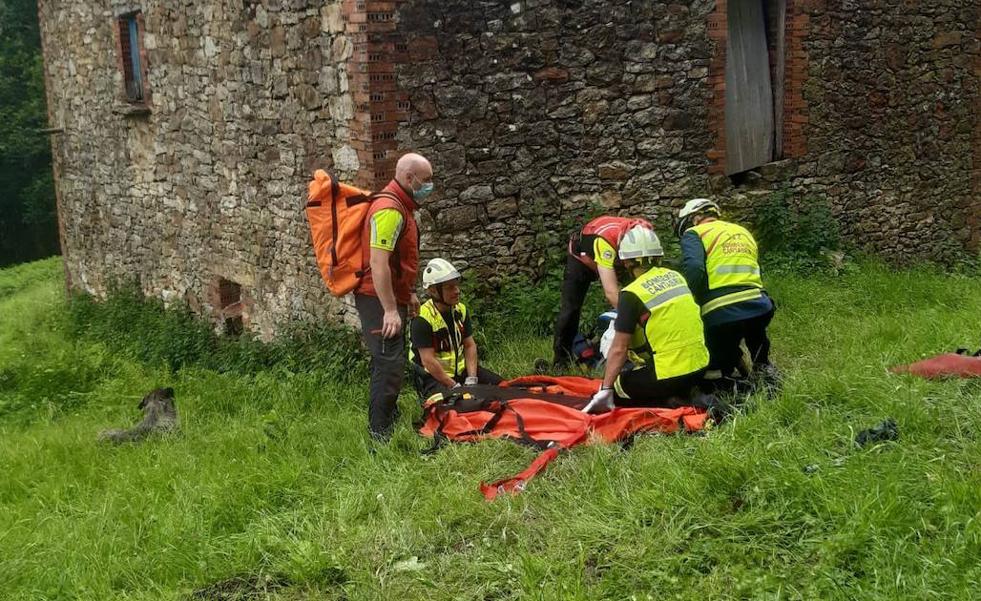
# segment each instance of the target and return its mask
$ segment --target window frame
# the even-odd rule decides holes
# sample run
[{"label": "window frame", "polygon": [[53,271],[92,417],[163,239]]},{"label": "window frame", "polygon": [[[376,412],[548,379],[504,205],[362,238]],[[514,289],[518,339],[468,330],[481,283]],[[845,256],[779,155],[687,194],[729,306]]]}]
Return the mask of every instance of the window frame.
[{"label": "window frame", "polygon": [[122,77],[122,100],[131,105],[139,107],[145,107],[149,105],[149,88],[147,79],[148,69],[144,40],[145,33],[142,10],[137,9],[115,14],[115,29],[117,37],[118,64]]}]

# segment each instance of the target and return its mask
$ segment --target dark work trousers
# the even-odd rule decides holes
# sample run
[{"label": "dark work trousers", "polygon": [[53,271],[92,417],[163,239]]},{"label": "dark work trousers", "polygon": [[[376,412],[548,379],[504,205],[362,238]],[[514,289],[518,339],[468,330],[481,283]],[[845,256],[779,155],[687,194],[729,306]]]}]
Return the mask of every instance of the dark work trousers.
[{"label": "dark work trousers", "polygon": [[394,338],[383,338],[380,333],[383,322],[384,310],[379,299],[375,296],[355,294],[355,303],[360,319],[364,343],[371,354],[368,419],[370,432],[373,437],[384,440],[390,437],[397,415],[397,401],[402,385],[406,356],[404,326],[407,322],[407,307],[403,305],[397,306],[404,327]]},{"label": "dark work trousers", "polygon": [[653,365],[648,365],[635,369],[623,372],[618,376],[619,386],[629,398],[623,397],[615,393],[615,402],[618,407],[660,407],[675,408],[681,406],[697,405],[692,396],[693,390],[701,380],[704,373],[704,369],[680,376],[658,380]]},{"label": "dark work trousers", "polygon": [[774,309],[767,313],[753,318],[721,324],[705,328],[706,345],[710,354],[709,370],[719,370],[728,378],[739,365],[742,354],[739,343],[744,340],[755,370],[769,364],[770,343],[766,330],[774,315]]},{"label": "dark work trousers", "polygon": [[567,259],[561,293],[560,308],[555,327],[553,343],[553,363],[564,365],[573,363],[572,346],[579,329],[582,306],[591,283],[598,279],[598,274],[571,255],[567,255]]},{"label": "dark work trousers", "polygon": [[[413,363],[413,370],[415,377],[415,386],[421,400],[427,399],[434,394],[438,392],[445,393],[450,389],[440,383],[421,366],[417,364]],[[479,384],[496,385],[503,381],[503,378],[497,374],[479,365],[477,375]],[[465,382],[466,374],[462,374],[452,379],[461,385]]]}]

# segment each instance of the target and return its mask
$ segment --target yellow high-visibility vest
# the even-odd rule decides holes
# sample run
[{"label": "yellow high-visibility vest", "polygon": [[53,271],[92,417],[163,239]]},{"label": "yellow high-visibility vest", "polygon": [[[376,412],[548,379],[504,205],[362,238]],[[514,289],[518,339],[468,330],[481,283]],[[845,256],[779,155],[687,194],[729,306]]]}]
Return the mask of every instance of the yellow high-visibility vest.
[{"label": "yellow high-visibility vest", "polygon": [[697,225],[689,229],[695,231],[701,240],[705,251],[709,290],[730,287],[751,288],[722,296],[706,302],[701,309],[702,315],[725,306],[762,297],[763,286],[758,258],[758,246],[752,234],[745,228],[737,224],[717,220]]},{"label": "yellow high-visibility vest", "polygon": [[[435,356],[448,376],[454,378],[465,373],[466,367],[465,354],[463,348],[463,339],[464,325],[467,315],[467,308],[462,302],[455,305],[452,309],[454,322],[452,328],[448,326],[443,317],[436,307],[434,300],[430,299],[420,307],[419,317],[429,323],[433,330],[432,339]],[[415,361],[415,354],[414,349],[410,344],[409,357],[410,361]]]},{"label": "yellow high-visibility vest", "polygon": [[650,312],[648,321],[637,328],[643,332],[635,332],[631,342],[634,352],[640,351],[636,345],[638,339],[645,340],[653,354],[654,368],[658,379],[665,379],[689,374],[706,367],[709,360],[709,354],[704,341],[703,326],[698,307],[682,275],[675,271],[660,267],[654,267],[623,289],[635,294]]}]

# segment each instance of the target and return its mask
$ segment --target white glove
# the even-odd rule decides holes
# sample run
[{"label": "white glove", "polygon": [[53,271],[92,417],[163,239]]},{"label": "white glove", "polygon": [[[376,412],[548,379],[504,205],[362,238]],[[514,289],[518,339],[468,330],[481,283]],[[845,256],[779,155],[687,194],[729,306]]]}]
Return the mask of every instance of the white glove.
[{"label": "white glove", "polygon": [[478,383],[478,377],[476,376],[469,376],[467,377],[466,377],[464,385],[466,386],[470,386],[477,385]]},{"label": "white glove", "polygon": [[461,385],[459,382],[455,382],[451,389],[455,389],[461,387]]},{"label": "white glove", "polygon": [[613,396],[614,396],[613,390],[609,388],[601,388],[591,399],[587,405],[581,411],[585,413],[602,413],[610,411],[614,408]]}]

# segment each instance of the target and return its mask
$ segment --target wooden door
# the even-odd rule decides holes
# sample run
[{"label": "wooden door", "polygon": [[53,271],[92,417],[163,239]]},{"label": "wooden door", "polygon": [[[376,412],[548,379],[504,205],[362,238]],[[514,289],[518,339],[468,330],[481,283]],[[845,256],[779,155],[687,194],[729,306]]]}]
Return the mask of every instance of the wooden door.
[{"label": "wooden door", "polygon": [[728,22],[725,119],[726,123],[726,174],[743,172],[769,162],[773,159],[774,133],[774,111],[764,15],[762,0],[728,0]]}]

